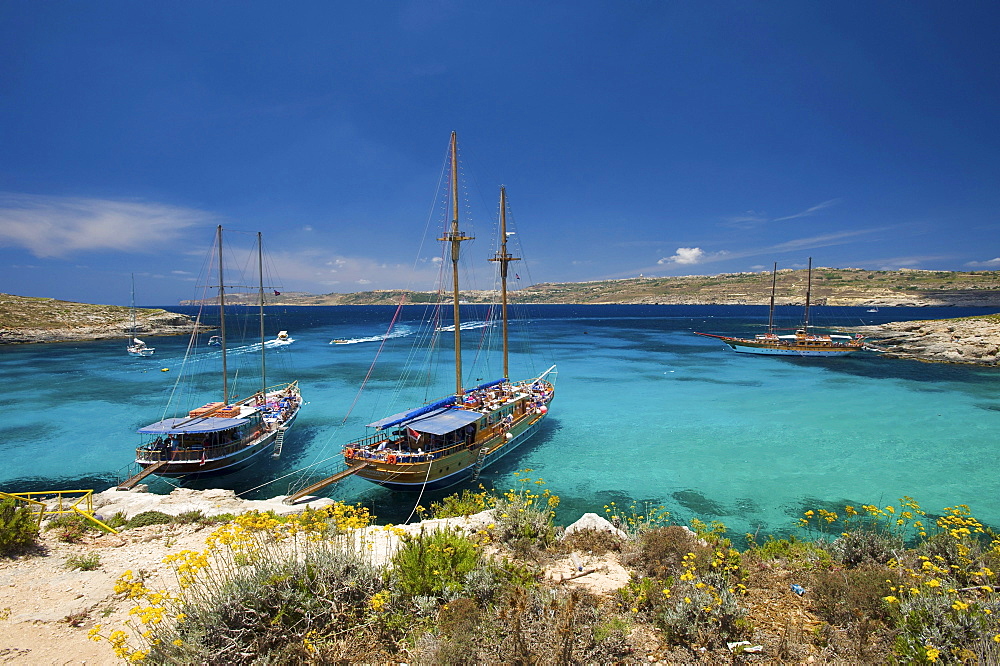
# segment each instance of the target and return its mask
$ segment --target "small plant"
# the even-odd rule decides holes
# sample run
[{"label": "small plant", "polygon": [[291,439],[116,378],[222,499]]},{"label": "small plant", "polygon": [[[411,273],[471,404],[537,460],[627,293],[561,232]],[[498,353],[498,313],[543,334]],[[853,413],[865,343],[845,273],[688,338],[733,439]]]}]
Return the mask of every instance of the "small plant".
[{"label": "small plant", "polygon": [[398,580],[399,589],[405,594],[411,596],[432,596],[443,599],[460,591],[466,574],[475,569],[480,559],[479,546],[459,531],[445,529],[422,534],[408,540],[393,558],[394,572]]},{"label": "small plant", "polygon": [[118,512],[106,519],[102,519],[102,522],[113,529],[117,529],[122,527],[126,524],[128,519],[126,514],[123,512]]},{"label": "small plant", "polygon": [[514,473],[521,485],[520,489],[509,489],[502,497],[497,499],[494,515],[495,522],[494,539],[512,547],[519,555],[526,556],[535,549],[549,546],[555,540],[555,528],[553,524],[554,510],[559,505],[559,497],[553,494],[547,489],[541,492],[533,492],[530,485],[544,485],[544,479],[533,480],[520,475],[531,470],[527,469]]},{"label": "small plant", "polygon": [[633,536],[638,536],[649,530],[670,526],[670,514],[662,505],[654,506],[648,502],[644,502],[642,508],[634,501],[626,508],[620,507],[613,501],[604,506],[604,511],[609,521],[616,527]]},{"label": "small plant", "polygon": [[0,555],[5,555],[34,544],[38,535],[38,529],[36,518],[27,506],[19,506],[13,498],[8,498],[0,502]]},{"label": "small plant", "polygon": [[78,569],[84,571],[93,571],[100,567],[100,555],[96,552],[92,552],[85,554],[69,556],[66,560],[66,566],[71,569]]},{"label": "small plant", "polygon": [[698,545],[696,537],[691,531],[682,526],[673,525],[645,531],[640,538],[638,552],[630,558],[633,565],[648,576],[664,579],[669,576],[678,573],[682,560],[688,553],[706,550],[708,546]]},{"label": "small plant", "polygon": [[827,568],[832,561],[831,555],[824,541],[807,541],[799,539],[792,535],[785,539],[778,539],[769,535],[763,543],[758,545],[752,535],[748,535],[748,543],[750,547],[743,556],[751,556],[762,562],[780,560],[784,566],[795,569]]},{"label": "small plant", "polygon": [[58,539],[63,542],[68,543],[75,543],[79,541],[86,532],[97,529],[95,524],[78,514],[73,513],[58,516],[50,521],[46,524],[46,530],[55,532]]},{"label": "small plant", "polygon": [[429,508],[416,507],[421,519],[437,519],[455,517],[466,517],[487,510],[492,505],[492,499],[486,491],[476,493],[464,488],[460,493],[447,496],[439,502],[432,502]]},{"label": "small plant", "polygon": [[81,611],[72,613],[64,617],[62,621],[70,626],[79,628],[85,624],[89,618],[89,613],[86,611]]},{"label": "small plant", "polygon": [[193,510],[179,513],[172,521],[181,524],[187,524],[204,522],[205,516],[201,510]]},{"label": "small plant", "polygon": [[159,524],[169,524],[174,522],[174,518],[167,514],[157,511],[147,511],[135,515],[126,522],[123,526],[125,530]]}]

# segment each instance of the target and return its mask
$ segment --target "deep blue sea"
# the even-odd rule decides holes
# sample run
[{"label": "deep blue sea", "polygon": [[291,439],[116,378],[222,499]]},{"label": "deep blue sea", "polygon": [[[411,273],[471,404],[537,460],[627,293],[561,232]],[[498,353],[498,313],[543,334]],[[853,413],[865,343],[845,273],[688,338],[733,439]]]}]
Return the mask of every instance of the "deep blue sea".
[{"label": "deep blue sea", "polygon": [[[1000,527],[1000,475],[995,473],[1000,419],[1000,370],[889,359],[870,353],[836,359],[769,357],[737,354],[718,341],[693,335],[692,331],[747,335],[760,331],[768,316],[766,307],[680,306],[535,306],[522,309],[528,320],[512,329],[511,378],[526,378],[558,363],[557,397],[540,433],[486,471],[477,483],[502,490],[515,486],[515,472],[525,469],[562,498],[558,519],[565,524],[587,511],[602,513],[608,503],[664,506],[676,520],[721,520],[733,532],[788,533],[806,508],[895,503],[902,495],[914,496],[928,512],[965,502],[982,521]],[[161,419],[182,367],[187,337],[150,337],[157,354],[148,359],[127,357],[124,340],[0,347],[0,372],[7,396],[0,421],[0,491],[107,488],[131,460],[139,426]],[[451,332],[443,334],[444,352],[436,353],[415,342],[428,314],[421,306],[406,306],[360,397],[358,391],[369,371],[395,307],[273,307],[267,318],[268,337],[287,329],[296,342],[266,351],[269,381],[299,379],[307,403],[285,441],[283,455],[235,475],[191,483],[192,488],[229,487],[254,499],[284,494],[290,486],[326,476],[339,469],[342,443],[365,433],[364,424],[449,392],[455,378],[448,359]],[[476,325],[487,318],[484,308],[468,306],[463,317],[472,327],[463,332],[466,384],[502,377],[500,361],[484,347],[497,345],[498,326]],[[405,520],[417,499],[412,495],[390,492],[358,479],[348,479],[326,493],[333,498],[366,504],[384,523]],[[839,325],[964,316],[994,311],[966,308],[884,308],[873,314],[859,308],[823,308],[823,318]],[[183,410],[222,398],[215,370],[184,370],[212,381],[204,390],[182,382],[191,396]],[[260,352],[237,347],[231,359],[256,360]],[[779,307],[779,315],[794,320],[799,309]],[[421,497],[424,505],[461,487]],[[236,369],[238,383],[250,378],[250,371]],[[170,486],[161,481],[152,490],[169,493]],[[191,308],[167,306],[170,310],[193,313]]]}]

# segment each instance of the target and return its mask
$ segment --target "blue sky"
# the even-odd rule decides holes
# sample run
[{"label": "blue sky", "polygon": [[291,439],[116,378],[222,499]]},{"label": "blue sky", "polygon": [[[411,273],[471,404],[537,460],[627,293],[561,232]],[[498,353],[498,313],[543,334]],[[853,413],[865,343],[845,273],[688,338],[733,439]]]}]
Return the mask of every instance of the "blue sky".
[{"label": "blue sky", "polygon": [[345,292],[376,288],[433,288],[438,188],[450,131],[457,130],[472,215],[461,227],[478,238],[462,250],[487,276],[498,187],[505,184],[526,265],[517,271],[533,281],[579,281],[647,275],[693,275],[802,266],[811,255],[816,265],[876,269],[1000,270],[1000,40],[1000,5],[994,2],[753,2],[593,1],[257,2],[4,0],[0,5],[0,259],[5,267],[0,292],[92,302],[127,303],[129,274],[134,272],[141,304],[170,304],[191,296],[215,226],[263,232],[277,283],[285,291]]}]

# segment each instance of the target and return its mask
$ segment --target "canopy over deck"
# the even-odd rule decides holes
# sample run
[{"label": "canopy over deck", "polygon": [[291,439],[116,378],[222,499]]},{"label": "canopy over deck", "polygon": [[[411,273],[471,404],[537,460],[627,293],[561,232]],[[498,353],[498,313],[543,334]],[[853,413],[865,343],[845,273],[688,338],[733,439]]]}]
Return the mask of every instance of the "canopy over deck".
[{"label": "canopy over deck", "polygon": [[406,412],[391,416],[369,425],[371,427],[382,429],[392,425],[402,424],[418,432],[441,435],[448,433],[474,422],[483,416],[481,413],[469,410],[443,408],[439,408],[415,417],[405,418],[411,412]]},{"label": "canopy over deck", "polygon": [[234,428],[248,423],[247,419],[234,418],[206,417],[193,418],[187,417],[175,417],[162,420],[139,429],[137,433],[148,434],[188,434],[218,432]]}]

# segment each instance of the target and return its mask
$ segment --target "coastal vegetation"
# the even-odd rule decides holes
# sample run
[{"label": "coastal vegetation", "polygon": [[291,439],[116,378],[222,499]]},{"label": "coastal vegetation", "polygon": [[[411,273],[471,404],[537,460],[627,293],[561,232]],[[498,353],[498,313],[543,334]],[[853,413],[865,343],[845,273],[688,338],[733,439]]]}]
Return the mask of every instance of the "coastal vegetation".
[{"label": "coastal vegetation", "polygon": [[[553,524],[558,497],[524,471],[517,488],[501,493],[464,491],[421,509],[420,531],[378,525],[367,509],[341,503],[289,516],[250,511],[216,526],[201,550],[182,550],[165,558],[177,578],[172,589],[153,588],[146,570],[125,570],[115,585],[117,598],[133,607],[126,626],[103,625],[98,618],[74,618],[93,640],[106,641],[123,660],[145,663],[497,663],[751,663],[755,662],[880,663],[996,663],[1000,657],[1000,537],[960,504],[929,515],[909,496],[891,504],[806,509],[794,535],[736,537],[722,523],[679,525],[658,507],[606,505],[605,519],[584,529],[562,529]],[[100,559],[73,560],[74,567],[104,567]],[[613,570],[625,575],[611,585]],[[399,547],[384,550],[392,537]]]},{"label": "coastal vegetation", "polygon": [[[25,297],[0,293],[0,343],[40,342],[74,340],[124,338],[131,325],[131,311],[129,307],[80,303],[47,298]],[[146,335],[168,335],[186,333],[192,331],[193,323],[190,317],[160,309],[136,309],[136,332]]]},{"label": "coastal vegetation", "polygon": [[[877,271],[849,268],[814,268],[812,279],[813,303],[834,306],[908,305],[915,306],[936,305],[1000,307],[1000,271],[929,271],[908,269]],[[517,302],[543,304],[693,304],[766,305],[770,300],[771,278],[770,270],[703,276],[643,277],[570,283],[543,283],[518,289]],[[407,303],[439,302],[438,292],[409,291],[396,289],[318,295],[300,292],[287,292],[268,300],[274,304],[297,305],[396,305],[403,297]],[[776,297],[777,304],[803,304],[806,287],[806,270],[778,270]],[[489,303],[496,297],[492,291],[462,291],[463,300],[470,303]]]}]

